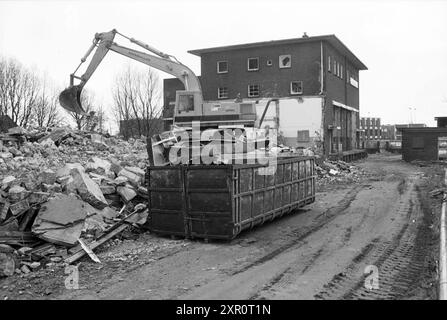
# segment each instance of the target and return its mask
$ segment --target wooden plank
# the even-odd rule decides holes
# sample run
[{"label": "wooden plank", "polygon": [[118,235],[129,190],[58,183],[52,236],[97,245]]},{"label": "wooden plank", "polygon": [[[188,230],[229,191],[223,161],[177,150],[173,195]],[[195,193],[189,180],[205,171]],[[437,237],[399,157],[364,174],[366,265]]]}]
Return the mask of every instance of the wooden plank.
[{"label": "wooden plank", "polygon": [[101,263],[101,262],[97,256],[94,253],[91,248],[88,247],[86,243],[84,243],[82,239],[78,239],[78,241],[83,249],[89,256],[93,261],[97,263]]},{"label": "wooden plank", "polygon": [[[146,209],[146,205],[134,211],[124,218],[112,226],[107,232],[107,233],[102,235],[98,240],[94,241],[89,244],[90,249],[93,250],[106,242],[112,238],[126,229],[128,225],[125,224],[126,220],[145,209]],[[78,251],[71,256],[65,259],[65,263],[70,264],[75,262],[84,256],[87,253],[84,251]],[[120,212],[124,211],[125,207],[124,205]]]},{"label": "wooden plank", "polygon": [[[112,238],[123,231],[127,228],[127,225],[122,225],[117,228],[100,239],[91,243],[90,245],[90,249],[94,249],[98,247]],[[65,263],[70,264],[74,263],[75,262],[84,256],[87,253],[84,251],[80,251],[65,259]]]}]

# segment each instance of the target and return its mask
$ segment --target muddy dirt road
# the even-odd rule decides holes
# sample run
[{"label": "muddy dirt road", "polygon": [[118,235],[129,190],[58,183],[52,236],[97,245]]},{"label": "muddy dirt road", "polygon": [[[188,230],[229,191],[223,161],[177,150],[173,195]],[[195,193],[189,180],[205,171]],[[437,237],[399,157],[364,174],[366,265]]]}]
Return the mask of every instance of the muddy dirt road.
[{"label": "muddy dirt road", "polygon": [[[437,177],[442,178],[437,171],[408,164],[400,160],[400,156],[371,156],[358,164],[367,174],[359,183],[345,185],[327,186],[319,190],[316,202],[305,209],[241,235],[230,243],[177,240],[161,238],[145,234],[140,240],[127,243],[127,251],[138,250],[133,256],[123,253],[123,259],[116,259],[99,267],[87,260],[79,267],[81,288],[77,290],[66,290],[63,286],[63,273],[57,278],[58,284],[53,283],[52,294],[43,298],[70,299],[415,299],[436,299],[435,264],[437,246],[433,210],[427,193],[435,187]],[[378,270],[378,289],[365,288],[365,270]],[[98,256],[107,262],[107,257],[117,257],[125,244]],[[145,249],[145,241],[152,244],[153,250]]]}]

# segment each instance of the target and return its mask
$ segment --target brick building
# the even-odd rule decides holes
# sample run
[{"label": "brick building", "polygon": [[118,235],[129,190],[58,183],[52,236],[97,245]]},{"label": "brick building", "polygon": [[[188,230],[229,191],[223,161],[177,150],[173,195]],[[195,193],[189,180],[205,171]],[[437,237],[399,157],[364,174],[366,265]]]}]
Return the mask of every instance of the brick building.
[{"label": "brick building", "polygon": [[367,141],[368,140],[380,140],[382,134],[381,119],[377,117],[361,117],[360,120],[361,140]]},{"label": "brick building", "polygon": [[[201,75],[200,79],[204,99],[208,101],[234,100],[238,97],[257,102],[257,114],[261,115],[267,102],[270,98],[279,98],[278,102],[270,106],[264,124],[278,129],[287,144],[294,147],[303,147],[321,145],[325,154],[354,149],[358,147],[359,135],[359,71],[368,69],[335,35],[326,35],[311,37],[305,36],[298,38],[236,45],[194,50],[188,52],[201,57]],[[176,90],[184,90],[183,86],[178,79],[164,79],[164,117],[171,120]]]}]

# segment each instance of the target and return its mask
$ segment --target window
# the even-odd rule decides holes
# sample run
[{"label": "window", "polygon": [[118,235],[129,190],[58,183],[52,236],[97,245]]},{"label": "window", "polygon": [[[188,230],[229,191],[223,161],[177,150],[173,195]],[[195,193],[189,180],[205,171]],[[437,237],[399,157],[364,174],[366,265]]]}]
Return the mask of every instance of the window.
[{"label": "window", "polygon": [[254,71],[259,70],[259,58],[248,58],[248,71]]},{"label": "window", "polygon": [[335,76],[337,72],[337,63],[334,59],[333,66],[333,72]]},{"label": "window", "polygon": [[290,86],[290,94],[302,94],[303,92],[303,86],[302,81],[291,81]]},{"label": "window", "polygon": [[340,65],[340,76],[342,80],[343,78],[343,65]]},{"label": "window", "polygon": [[268,59],[270,60],[267,60],[266,64],[268,65],[266,66],[272,66],[272,60]]},{"label": "window", "polygon": [[178,108],[179,113],[184,112],[194,111],[194,95],[192,94],[181,94],[183,95],[179,95]]},{"label": "window", "polygon": [[218,99],[223,99],[228,98],[228,88],[226,87],[219,87],[218,90]]},{"label": "window", "polygon": [[259,96],[259,85],[255,84],[251,85],[249,85],[248,88],[248,97],[255,97]]},{"label": "window", "polygon": [[280,55],[279,58],[279,68],[290,68],[291,66],[291,55],[289,54],[287,55]]},{"label": "window", "polygon": [[348,69],[347,72],[346,82],[349,83],[350,79],[349,81],[350,77],[350,73]]},{"label": "window", "polygon": [[331,72],[331,56],[328,56],[328,71]]},{"label": "window", "polygon": [[218,61],[217,64],[217,73],[227,73],[228,71],[228,62],[226,61]]}]

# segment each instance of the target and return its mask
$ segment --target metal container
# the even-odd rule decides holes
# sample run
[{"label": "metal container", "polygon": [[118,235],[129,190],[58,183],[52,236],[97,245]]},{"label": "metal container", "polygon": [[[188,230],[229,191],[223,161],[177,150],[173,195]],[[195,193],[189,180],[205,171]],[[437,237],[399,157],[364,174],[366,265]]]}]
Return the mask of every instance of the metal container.
[{"label": "metal container", "polygon": [[311,157],[278,158],[275,174],[262,175],[259,168],[266,167],[258,164],[249,164],[168,166],[162,167],[151,166],[147,168],[147,176],[149,196],[149,215],[146,227],[154,233],[166,235],[173,235],[190,238],[221,239],[233,239],[242,231],[272,220],[307,204],[314,202],[315,198],[315,159]]}]

